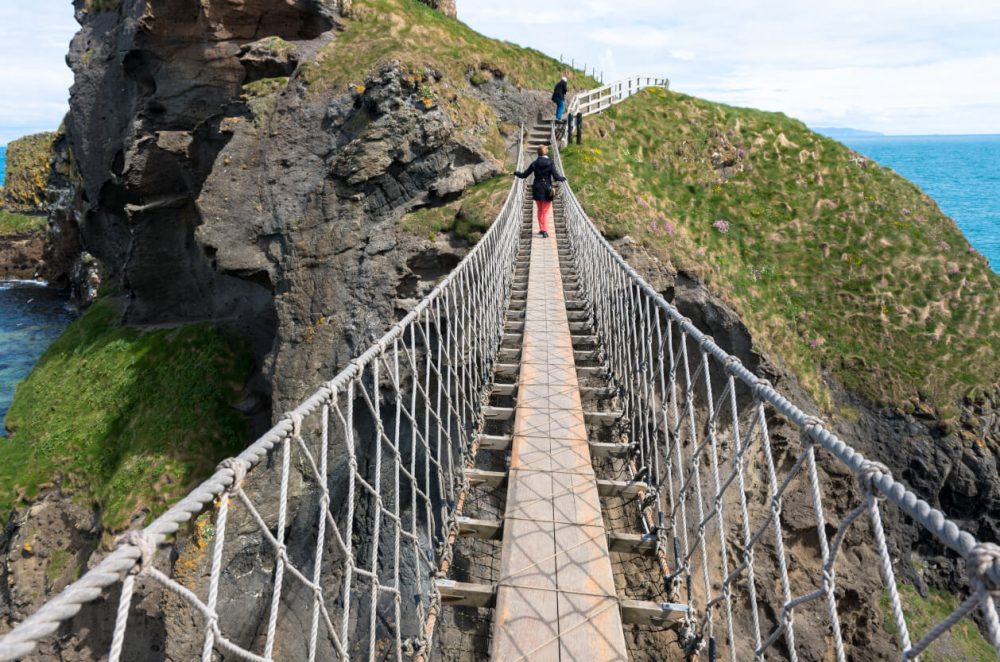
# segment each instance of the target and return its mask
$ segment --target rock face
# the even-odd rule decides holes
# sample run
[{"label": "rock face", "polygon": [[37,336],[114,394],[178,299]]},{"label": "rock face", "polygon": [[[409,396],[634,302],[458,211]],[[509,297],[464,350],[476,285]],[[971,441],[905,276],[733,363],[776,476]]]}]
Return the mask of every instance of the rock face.
[{"label": "rock face", "polygon": [[436,9],[447,16],[453,17],[457,17],[457,0],[421,0],[423,2]]},{"label": "rock face", "polygon": [[31,278],[35,276],[43,255],[45,244],[45,237],[43,232],[31,232],[15,235],[8,235],[0,238],[0,279],[7,278]]},{"label": "rock face", "polygon": [[334,37],[339,5],[317,2],[200,3],[128,0],[113,11],[88,13],[80,0],[76,8],[82,28],[72,43],[69,60],[75,74],[66,138],[83,182],[75,212],[83,248],[98,259],[107,281],[129,294],[126,321],[137,325],[221,319],[250,340],[263,367],[254,407],[263,422],[291,405],[348,359],[395,315],[396,285],[409,274],[408,257],[438,248],[396,232],[394,221],[400,210],[428,202],[429,196],[450,194],[499,171],[499,163],[458,138],[455,123],[445,110],[418,102],[414,80],[398,67],[386,66],[361,91],[338,91],[333,97],[312,95],[294,77],[297,65]]},{"label": "rock face", "polygon": [[[55,278],[76,288],[80,299],[92,296],[103,282],[127,298],[124,322],[136,325],[170,325],[212,320],[245,337],[256,354],[258,373],[242,407],[257,434],[344,366],[461,259],[468,245],[413,236],[397,228],[403,211],[452,199],[468,186],[500,172],[503,164],[444,106],[418,92],[442,75],[432,70],[417,72],[390,62],[369,74],[363,85],[315,94],[297,76],[300,66],[337,35],[336,26],[348,4],[303,0],[229,2],[198,0],[125,0],[104,11],[83,0],[74,4],[81,27],[67,57],[75,75],[64,143],[60,142],[50,192],[52,239],[45,259]],[[141,627],[128,646],[161,659],[191,659],[202,645],[189,626],[190,611],[154,593],[148,600],[152,628]],[[516,124],[535,114],[543,99],[499,83],[475,90],[475,96],[493,106],[499,118]],[[58,659],[92,659],[106,643],[97,633],[79,640],[74,634],[45,650]],[[196,537],[180,541],[175,560],[194,587],[203,580],[206,560]],[[267,589],[268,563],[248,560],[261,549],[260,538],[247,533],[234,557],[260,575],[260,591]],[[8,604],[8,625],[39,606],[50,593],[47,587]],[[18,585],[27,566],[14,562],[20,538],[8,537],[9,580]],[[245,582],[219,597],[230,613],[241,613]],[[79,616],[73,630],[87,633],[93,620],[106,617],[106,604]],[[164,632],[177,634],[164,658]],[[315,527],[306,508],[297,525]],[[499,142],[496,120],[483,129]],[[247,618],[247,637],[255,636],[256,623]],[[18,522],[33,522],[31,511],[18,515]],[[272,477],[263,469],[252,480],[266,481]],[[297,631],[287,641],[302,643]]]}]

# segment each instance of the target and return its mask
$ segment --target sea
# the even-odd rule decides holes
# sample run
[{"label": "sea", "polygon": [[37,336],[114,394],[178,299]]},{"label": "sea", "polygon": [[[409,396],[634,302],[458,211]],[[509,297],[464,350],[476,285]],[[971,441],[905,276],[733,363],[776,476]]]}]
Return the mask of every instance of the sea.
[{"label": "sea", "polygon": [[6,168],[5,161],[6,147],[0,147],[0,187],[4,186]]},{"label": "sea", "polygon": [[[43,281],[0,280],[0,437],[6,436],[2,423],[10,406],[16,385],[27,376],[45,350],[72,320],[75,315],[67,293],[47,287]],[[0,146],[0,186],[3,185],[5,169],[5,148]]]},{"label": "sea", "polygon": [[987,257],[994,272],[1000,273],[1000,135],[960,135],[956,136],[882,136],[838,137],[840,141],[858,152],[895,171],[915,183],[938,203],[944,213],[954,219],[974,248]]},{"label": "sea", "polygon": [[[11,403],[16,385],[28,375],[44,351],[59,335],[75,316],[67,293],[50,288],[42,281],[0,280],[0,422],[4,419]],[[4,428],[0,424],[0,437],[5,436]]]}]

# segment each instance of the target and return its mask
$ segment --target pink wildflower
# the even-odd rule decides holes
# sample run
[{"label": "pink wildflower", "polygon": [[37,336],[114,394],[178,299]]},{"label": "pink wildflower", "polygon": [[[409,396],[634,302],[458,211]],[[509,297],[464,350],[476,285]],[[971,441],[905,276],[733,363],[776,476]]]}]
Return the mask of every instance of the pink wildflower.
[{"label": "pink wildflower", "polygon": [[726,234],[730,231],[730,226],[729,222],[724,219],[720,219],[713,222],[712,226],[722,234]]},{"label": "pink wildflower", "polygon": [[939,244],[943,250],[950,250],[951,247],[949,243],[945,241],[940,241]]},{"label": "pink wildflower", "polygon": [[817,349],[825,344],[825,339],[822,337],[818,337],[812,340],[811,340],[809,344],[812,349]]}]

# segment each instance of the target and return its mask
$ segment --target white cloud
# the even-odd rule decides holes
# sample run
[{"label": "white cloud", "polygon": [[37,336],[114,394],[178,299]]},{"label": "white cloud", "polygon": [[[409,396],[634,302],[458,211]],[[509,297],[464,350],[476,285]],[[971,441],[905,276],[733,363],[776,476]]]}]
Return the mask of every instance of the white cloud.
[{"label": "white cloud", "polygon": [[70,40],[78,28],[74,19],[72,3],[67,0],[36,0],[29,5],[18,2],[4,2],[0,7],[0,91],[0,145],[29,133],[57,129],[68,108],[68,92],[73,77],[65,62]]},{"label": "white cloud", "polygon": [[537,47],[549,54],[604,69],[605,81],[632,74],[669,76],[674,88],[723,102],[780,110],[815,125],[833,124],[901,133],[1000,132],[1000,3],[992,0],[845,0],[835,3],[814,3],[797,0],[704,0],[694,3],[671,0],[548,0],[540,16],[561,15],[562,20],[539,26],[523,20],[537,12],[535,0],[459,0],[460,16],[477,30]]}]

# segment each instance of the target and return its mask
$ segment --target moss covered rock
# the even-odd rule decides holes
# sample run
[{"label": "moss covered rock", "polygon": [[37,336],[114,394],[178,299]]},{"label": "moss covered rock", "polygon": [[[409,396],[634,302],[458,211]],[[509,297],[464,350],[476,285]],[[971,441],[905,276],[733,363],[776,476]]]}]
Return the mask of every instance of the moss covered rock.
[{"label": "moss covered rock", "polygon": [[54,144],[58,134],[49,132],[31,135],[12,142],[7,145],[5,186],[1,200],[7,211],[18,213],[37,213],[47,211],[46,192],[51,166]]}]

